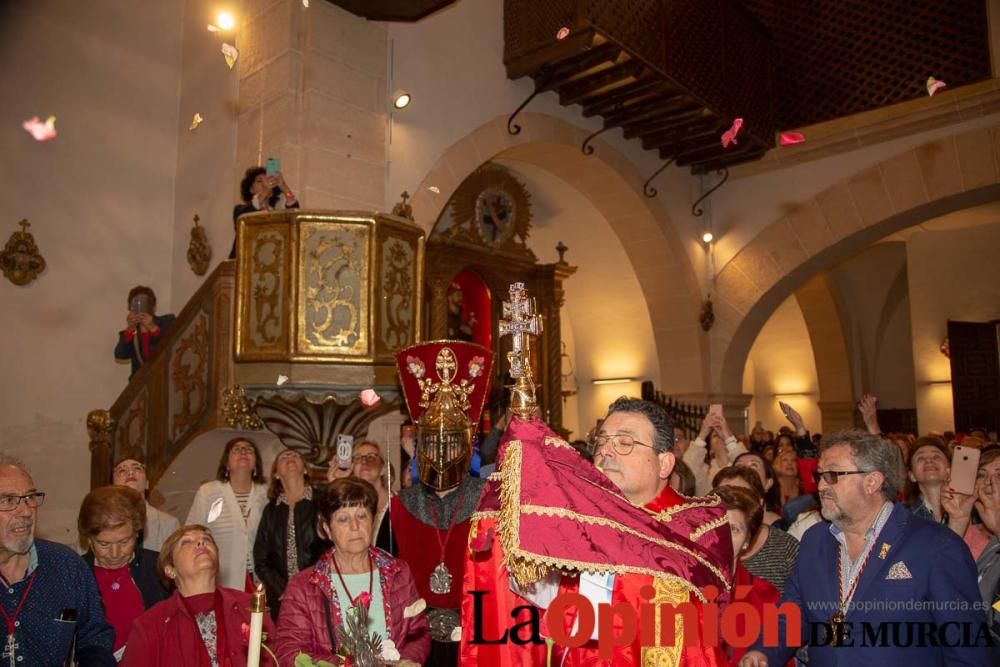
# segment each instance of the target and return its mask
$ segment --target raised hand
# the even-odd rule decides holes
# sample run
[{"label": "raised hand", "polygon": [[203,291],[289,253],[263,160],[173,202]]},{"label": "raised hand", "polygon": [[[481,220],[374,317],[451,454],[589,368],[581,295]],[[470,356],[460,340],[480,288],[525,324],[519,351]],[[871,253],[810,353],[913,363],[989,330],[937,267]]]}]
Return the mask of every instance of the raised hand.
[{"label": "raised hand", "polygon": [[858,404],[858,409],[861,414],[868,432],[872,434],[880,434],[881,432],[877,419],[877,397],[871,394],[865,393]]},{"label": "raised hand", "polygon": [[804,435],[807,431],[801,416],[795,409],[785,402],[779,401],[779,407],[784,415],[795,428],[799,435]]}]

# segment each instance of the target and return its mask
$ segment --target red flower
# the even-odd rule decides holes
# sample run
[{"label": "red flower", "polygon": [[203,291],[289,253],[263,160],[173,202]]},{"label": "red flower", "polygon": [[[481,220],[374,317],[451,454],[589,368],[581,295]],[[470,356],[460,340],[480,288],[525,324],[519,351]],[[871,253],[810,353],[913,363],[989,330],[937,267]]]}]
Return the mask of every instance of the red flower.
[{"label": "red flower", "polygon": [[245,623],[241,623],[241,635],[244,643],[248,645],[250,638],[250,628],[249,624]]},{"label": "red flower", "polygon": [[363,606],[366,610],[369,609],[372,598],[371,594],[368,592],[363,592],[358,596],[357,601],[358,605]]}]

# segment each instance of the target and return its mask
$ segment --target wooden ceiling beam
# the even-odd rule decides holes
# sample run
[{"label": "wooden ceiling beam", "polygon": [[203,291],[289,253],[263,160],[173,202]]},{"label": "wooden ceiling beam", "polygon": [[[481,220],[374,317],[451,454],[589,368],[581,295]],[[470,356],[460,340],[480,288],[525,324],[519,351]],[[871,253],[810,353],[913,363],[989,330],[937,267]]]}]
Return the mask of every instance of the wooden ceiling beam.
[{"label": "wooden ceiling beam", "polygon": [[633,58],[623,63],[565,85],[558,89],[561,105],[568,106],[579,103],[583,100],[598,94],[603,90],[628,84],[633,79],[638,78],[644,67],[643,63]]}]

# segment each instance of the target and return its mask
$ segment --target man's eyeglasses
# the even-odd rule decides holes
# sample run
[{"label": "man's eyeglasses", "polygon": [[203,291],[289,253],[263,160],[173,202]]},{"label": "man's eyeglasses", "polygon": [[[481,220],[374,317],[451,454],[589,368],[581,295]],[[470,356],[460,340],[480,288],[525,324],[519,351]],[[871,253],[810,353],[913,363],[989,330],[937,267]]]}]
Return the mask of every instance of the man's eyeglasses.
[{"label": "man's eyeglasses", "polygon": [[35,492],[30,494],[20,495],[6,495],[0,496],[0,512],[5,512],[14,511],[19,505],[22,499],[28,507],[34,509],[39,507],[43,504],[46,494],[43,492]]},{"label": "man's eyeglasses", "polygon": [[628,456],[637,445],[653,449],[653,446],[648,444],[637,441],[629,434],[600,434],[593,437],[590,443],[592,454],[596,454],[603,447],[610,443],[614,451],[621,456]]},{"label": "man's eyeglasses", "polygon": [[814,482],[818,484],[821,479],[829,485],[836,485],[841,477],[847,475],[862,474],[866,474],[872,471],[854,470],[856,471],[826,471],[822,472],[816,471],[811,472]]},{"label": "man's eyeglasses", "polygon": [[361,463],[365,465],[372,465],[382,462],[382,457],[377,454],[361,454],[352,456],[352,463]]}]

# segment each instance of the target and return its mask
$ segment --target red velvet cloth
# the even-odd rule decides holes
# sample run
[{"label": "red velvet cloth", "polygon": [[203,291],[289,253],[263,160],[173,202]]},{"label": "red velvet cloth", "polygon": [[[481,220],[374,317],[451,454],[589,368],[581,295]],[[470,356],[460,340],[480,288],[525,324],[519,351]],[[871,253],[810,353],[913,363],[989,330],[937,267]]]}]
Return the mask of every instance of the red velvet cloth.
[{"label": "red velvet cloth", "polygon": [[423,392],[420,386],[420,380],[431,381],[435,385],[442,383],[436,365],[438,353],[447,346],[454,354],[456,363],[450,383],[455,386],[469,385],[473,388],[468,397],[470,407],[466,412],[472,424],[478,424],[488,395],[494,354],[491,350],[477,344],[460,341],[431,341],[406,348],[396,355],[398,374],[409,414],[418,424],[425,408],[420,405]]},{"label": "red velvet cloth", "polygon": [[[465,553],[471,522],[467,520],[454,525],[445,547],[445,564],[453,578],[451,593],[440,595],[432,592],[429,587],[430,575],[440,562],[440,542],[445,540],[448,530],[439,530],[422,522],[409,512],[398,497],[394,496],[391,500],[390,516],[399,551],[398,557],[409,565],[419,593],[430,607],[458,609],[461,604],[462,596],[461,584]],[[443,523],[452,517],[438,517]]]},{"label": "red velvet cloth", "polygon": [[[115,637],[113,651],[117,651],[126,643],[133,621],[145,612],[141,593],[130,575],[130,565],[126,565],[115,569],[107,569],[99,566],[94,568],[95,577],[104,607],[107,621],[115,629]],[[118,588],[113,588],[117,582]]]}]

